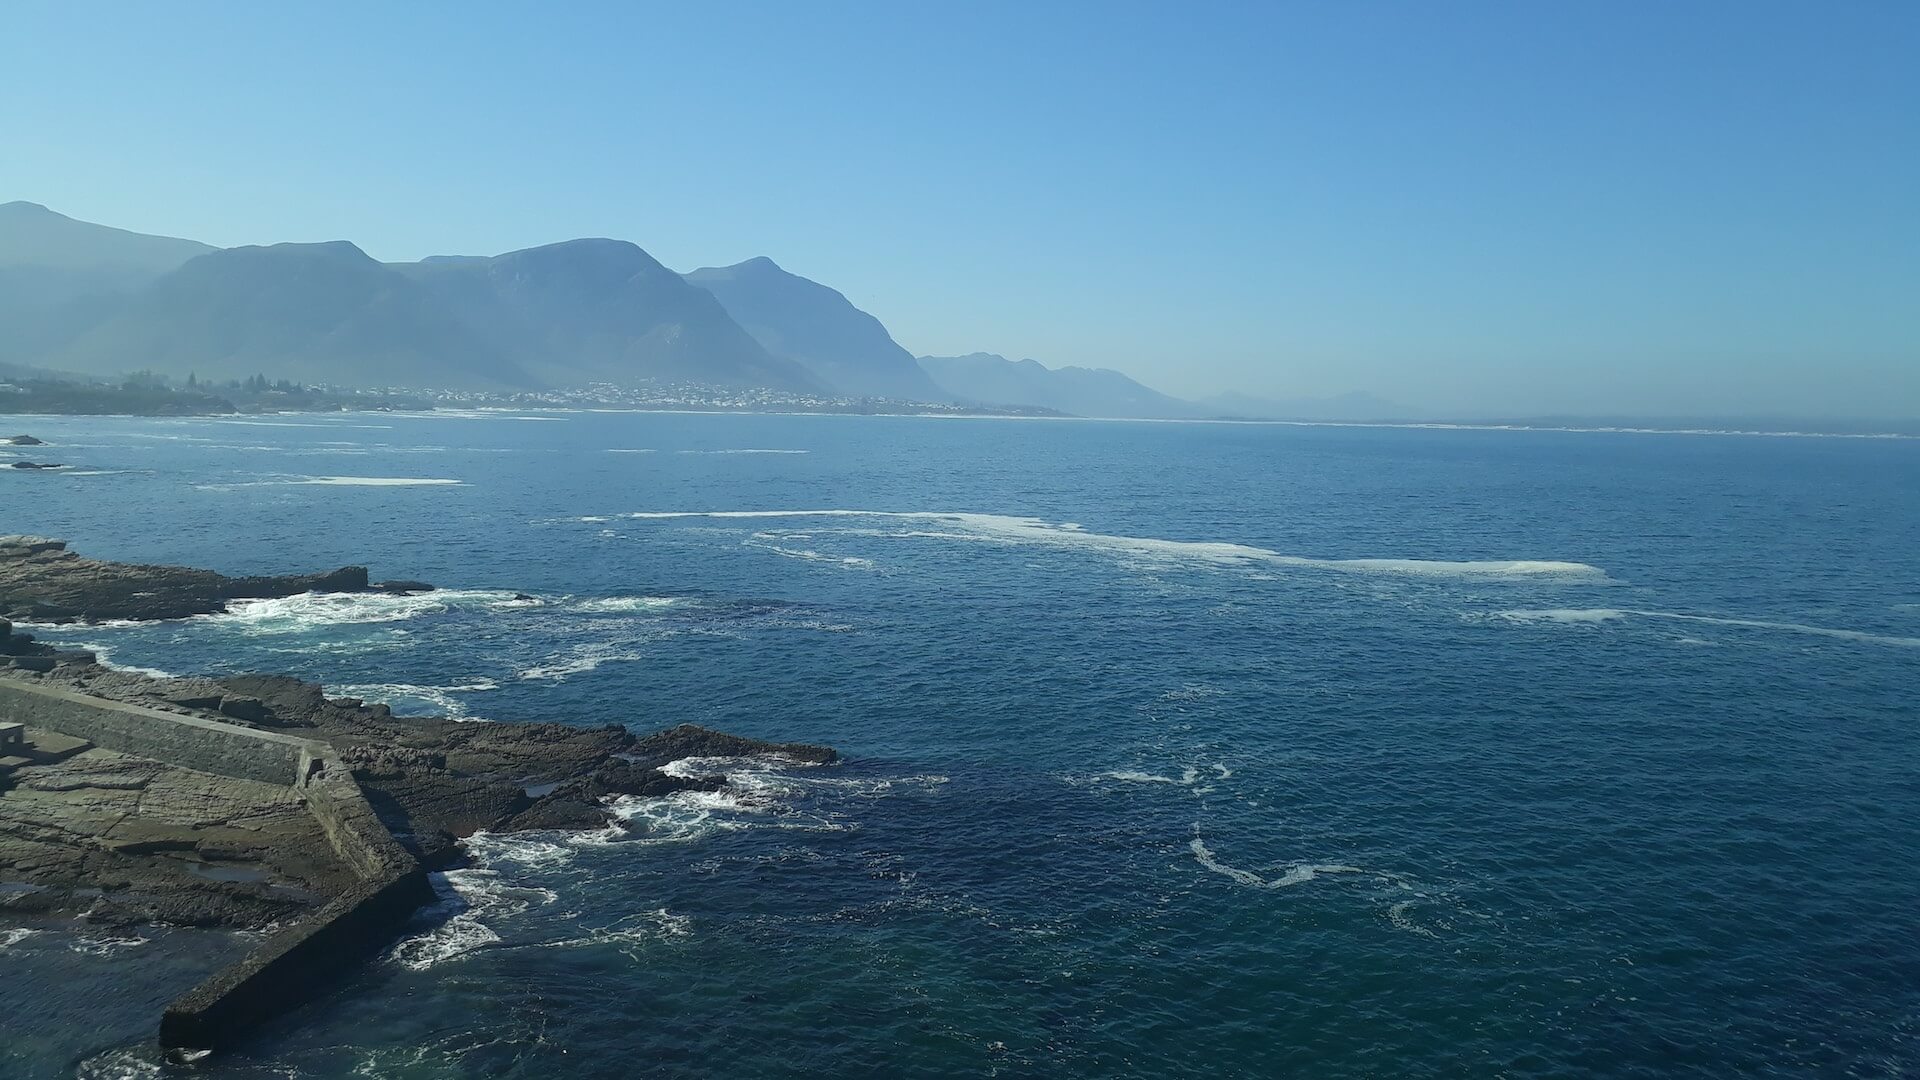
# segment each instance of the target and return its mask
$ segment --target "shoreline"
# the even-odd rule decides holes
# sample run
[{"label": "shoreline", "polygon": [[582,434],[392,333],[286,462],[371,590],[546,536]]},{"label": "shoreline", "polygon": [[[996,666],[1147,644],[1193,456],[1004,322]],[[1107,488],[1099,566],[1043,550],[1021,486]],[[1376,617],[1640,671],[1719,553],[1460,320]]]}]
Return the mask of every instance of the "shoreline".
[{"label": "shoreline", "polygon": [[477,833],[623,828],[604,803],[615,797],[726,789],[725,779],[680,776],[663,768],[682,757],[774,755],[802,764],[837,760],[831,748],[739,738],[686,724],[642,737],[617,724],[587,729],[559,723],[471,722],[445,717],[397,717],[387,705],[327,695],[322,686],[284,676],[168,677],[106,665],[89,650],[53,648],[13,628],[8,613],[51,614],[67,625],[221,612],[236,581],[245,590],[374,591],[360,572],[241,580],[187,568],[104,563],[75,556],[58,540],[0,537],[0,725],[0,819],[0,927],[35,930],[64,916],[76,927],[192,926],[269,931],[266,940],[174,1002],[159,1023],[159,1043],[182,1061],[232,1043],[261,1022],[296,1008],[395,941],[419,911],[439,903],[426,874],[466,864],[465,839]]},{"label": "shoreline", "polygon": [[476,413],[506,418],[518,414],[644,414],[718,416],[839,417],[897,419],[1237,426],[1581,434],[1920,441],[1920,426],[1893,424],[1908,430],[1834,430],[1733,426],[1660,426],[1653,421],[1632,424],[1422,420],[1326,420],[1238,417],[1114,417],[954,411],[893,412],[863,412],[836,410],[612,407],[544,405],[508,406],[480,405],[448,405],[427,409],[392,408],[294,409],[250,412],[181,414],[0,412],[0,416],[29,417],[48,419],[93,418],[230,421],[262,416],[356,416],[373,415],[453,419],[472,418]]}]

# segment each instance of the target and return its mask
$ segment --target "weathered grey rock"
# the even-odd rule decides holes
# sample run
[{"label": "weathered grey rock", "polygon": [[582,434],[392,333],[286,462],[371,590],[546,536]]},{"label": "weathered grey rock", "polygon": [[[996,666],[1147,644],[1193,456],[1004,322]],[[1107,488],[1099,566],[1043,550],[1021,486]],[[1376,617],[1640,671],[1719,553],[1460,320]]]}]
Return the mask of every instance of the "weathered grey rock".
[{"label": "weathered grey rock", "polygon": [[10,445],[32,446],[45,445],[43,441],[33,436],[25,434],[20,434],[2,440]]},{"label": "weathered grey rock", "polygon": [[273,712],[262,702],[256,698],[240,696],[226,696],[219,701],[218,710],[222,715],[254,723],[265,723],[273,720]]}]

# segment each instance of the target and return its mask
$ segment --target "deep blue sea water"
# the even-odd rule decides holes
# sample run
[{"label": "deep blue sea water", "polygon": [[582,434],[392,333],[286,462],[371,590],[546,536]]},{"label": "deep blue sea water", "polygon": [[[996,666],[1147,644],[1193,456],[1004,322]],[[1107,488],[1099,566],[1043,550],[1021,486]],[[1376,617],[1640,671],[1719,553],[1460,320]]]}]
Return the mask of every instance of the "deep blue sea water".
[{"label": "deep blue sea water", "polygon": [[[277,573],[354,563],[447,588],[426,597],[293,598],[178,623],[47,632],[105,648],[112,662],[179,673],[277,669],[412,712],[656,728],[682,722],[839,747],[844,764],[807,770],[748,760],[684,763],[736,775],[744,794],[624,802],[633,832],[477,838],[475,867],[447,875],[448,911],[327,999],[200,1072],[211,1077],[892,1076],[1914,1076],[1920,1057],[1920,440],[879,418],[574,413],[173,420],[19,418],[72,472],[0,475],[0,531],[60,535],[91,555]],[[155,930],[127,942],[0,929],[0,1074],[142,1075],[155,1006],[245,942]]]}]

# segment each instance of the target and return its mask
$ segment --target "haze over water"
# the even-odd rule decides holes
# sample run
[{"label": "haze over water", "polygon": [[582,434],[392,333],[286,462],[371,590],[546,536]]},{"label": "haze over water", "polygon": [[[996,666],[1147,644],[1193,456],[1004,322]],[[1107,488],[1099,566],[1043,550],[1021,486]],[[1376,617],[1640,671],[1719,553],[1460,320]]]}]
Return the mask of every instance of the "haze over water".
[{"label": "haze over water", "polygon": [[[211,1077],[670,1075],[1378,1076],[1663,1074],[1900,1076],[1920,1068],[1916,744],[1911,689],[1920,677],[1920,441],[820,417],[581,414],[36,420],[70,473],[6,476],[9,527],[65,537],[86,554],[264,573],[358,562],[446,590],[422,596],[299,597],[178,623],[42,631],[47,638],[104,646],[112,662],[175,672],[281,670],[406,711],[656,728],[682,722],[838,747],[844,764],[799,770],[771,762],[683,762],[739,775],[745,793],[624,802],[632,832],[479,838],[474,867],[445,875],[446,909],[337,993],[209,1067]],[[138,1072],[154,1003],[236,947],[177,930],[114,943],[45,930],[0,945],[0,971],[57,986],[38,1037],[0,1056],[7,1074]]]}]

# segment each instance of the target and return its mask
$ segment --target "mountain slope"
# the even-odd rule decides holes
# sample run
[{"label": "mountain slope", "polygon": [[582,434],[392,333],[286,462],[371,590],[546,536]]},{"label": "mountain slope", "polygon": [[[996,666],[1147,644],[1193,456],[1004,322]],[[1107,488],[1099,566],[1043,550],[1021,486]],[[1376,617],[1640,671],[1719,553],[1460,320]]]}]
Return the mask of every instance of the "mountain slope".
[{"label": "mountain slope", "polygon": [[629,385],[652,380],[810,392],[822,387],[800,364],[770,354],[731,318],[713,294],[688,283],[631,242],[604,239],[579,239],[490,257],[438,257],[394,267],[428,290],[488,339],[519,354],[525,367],[546,384],[568,387],[600,382]]},{"label": "mountain slope", "polygon": [[153,282],[109,317],[43,357],[44,365],[102,375],[146,368],[166,374],[226,378],[261,373],[269,377],[359,386],[504,388],[531,386],[534,381],[502,350],[461,321],[428,290],[372,259],[349,242],[231,248],[199,256]]},{"label": "mountain slope", "polygon": [[156,276],[176,268],[190,259],[217,249],[197,241],[143,234],[76,220],[34,203],[17,201],[0,204],[0,267],[28,266],[65,270],[115,270]]},{"label": "mountain slope", "polygon": [[106,318],[130,294],[195,257],[217,249],[194,241],[147,235],[76,220],[31,202],[0,203],[0,327],[0,360],[18,361],[48,352]]},{"label": "mountain slope", "polygon": [[1029,358],[1014,362],[996,354],[978,353],[955,357],[920,357],[918,362],[934,382],[955,398],[982,404],[1046,408],[1086,417],[1174,419],[1207,416],[1211,410],[1155,391],[1114,370],[1071,367],[1050,369]]},{"label": "mountain slope", "polygon": [[713,294],[729,314],[770,353],[799,363],[831,388],[845,395],[916,401],[940,400],[946,396],[876,318],[854,306],[839,291],[781,269],[771,260],[761,256],[732,266],[698,269],[685,275],[686,280]]}]

